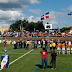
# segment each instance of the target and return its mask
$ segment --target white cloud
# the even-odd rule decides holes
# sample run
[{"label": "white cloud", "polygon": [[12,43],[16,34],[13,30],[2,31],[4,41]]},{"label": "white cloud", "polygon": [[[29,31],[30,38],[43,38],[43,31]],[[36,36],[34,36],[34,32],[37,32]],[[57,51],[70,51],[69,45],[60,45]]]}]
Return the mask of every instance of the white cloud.
[{"label": "white cloud", "polygon": [[66,11],[70,11],[71,13],[72,9],[72,5],[67,8],[62,8],[62,10]]},{"label": "white cloud", "polygon": [[[21,19],[26,18],[26,15],[22,14],[22,12],[20,11],[6,11],[0,10],[0,24],[1,28],[4,24],[9,24],[9,25],[16,21],[16,20],[20,20]],[[9,27],[9,26],[8,25],[8,27]]]},{"label": "white cloud", "polygon": [[69,11],[72,11],[72,5],[66,9]]},{"label": "white cloud", "polygon": [[32,22],[36,22],[40,20],[40,17],[36,17],[36,19],[34,16],[30,16],[29,18],[28,16],[28,21],[30,22],[34,21]]},{"label": "white cloud", "polygon": [[29,9],[30,12],[40,15],[42,11],[40,9],[32,10],[34,9]]},{"label": "white cloud", "polygon": [[31,4],[39,4],[40,2],[41,1],[35,0],[29,0]]},{"label": "white cloud", "polygon": [[[4,26],[6,24],[7,27],[11,26],[9,25],[15,22],[16,20],[20,20],[21,19],[22,20],[27,17],[24,13],[23,15],[23,11],[28,8],[28,5],[31,4],[39,4],[41,2],[37,0],[0,0],[0,27]],[[37,19],[35,19],[31,18],[35,21],[37,21]],[[38,11],[37,13],[39,14]]]},{"label": "white cloud", "polygon": [[0,3],[16,3],[29,4],[39,4],[41,2],[37,0],[0,0]]}]

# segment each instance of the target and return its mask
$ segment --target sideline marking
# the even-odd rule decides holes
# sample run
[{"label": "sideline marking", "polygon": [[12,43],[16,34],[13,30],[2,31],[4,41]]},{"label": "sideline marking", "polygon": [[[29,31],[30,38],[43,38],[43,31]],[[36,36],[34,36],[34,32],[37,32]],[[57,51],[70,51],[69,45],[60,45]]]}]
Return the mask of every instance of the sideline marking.
[{"label": "sideline marking", "polygon": [[[10,53],[13,54],[21,54],[21,55],[26,53]],[[28,53],[31,54],[41,54],[39,53]]]},{"label": "sideline marking", "polygon": [[[23,55],[16,59],[10,63],[8,64],[11,65],[12,64],[23,57],[33,51],[35,49],[33,49]],[[0,70],[2,70],[1,68]]]}]

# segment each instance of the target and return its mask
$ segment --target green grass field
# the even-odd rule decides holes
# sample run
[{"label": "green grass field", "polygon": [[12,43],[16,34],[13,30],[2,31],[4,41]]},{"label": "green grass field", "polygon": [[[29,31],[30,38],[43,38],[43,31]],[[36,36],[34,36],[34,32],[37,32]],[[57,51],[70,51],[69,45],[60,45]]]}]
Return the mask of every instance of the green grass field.
[{"label": "green grass field", "polygon": [[[67,55],[62,55],[62,54],[57,56],[56,68],[58,68],[56,70],[46,69],[43,70],[36,66],[37,65],[40,63],[41,66],[41,56],[40,51],[43,49],[39,48],[35,50],[34,50],[21,58],[13,63],[9,65],[9,68],[4,69],[0,71],[1,72],[72,72],[72,68],[71,70],[72,66],[72,55],[68,55],[66,54]],[[7,49],[9,57],[9,63],[11,63],[12,62],[26,53],[32,50],[34,48],[26,50],[24,48],[20,49],[13,49],[13,45],[11,44],[9,45],[7,45]],[[1,59],[1,55],[3,55],[4,54],[3,49],[3,44],[0,44],[0,59]],[[48,54],[48,66],[50,66],[50,54]],[[0,61],[1,63],[1,60]]]}]

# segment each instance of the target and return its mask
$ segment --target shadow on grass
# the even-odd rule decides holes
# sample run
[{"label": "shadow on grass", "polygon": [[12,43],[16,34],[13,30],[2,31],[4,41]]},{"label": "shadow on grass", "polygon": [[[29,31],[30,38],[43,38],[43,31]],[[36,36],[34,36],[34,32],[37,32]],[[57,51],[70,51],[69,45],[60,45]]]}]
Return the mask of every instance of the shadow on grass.
[{"label": "shadow on grass", "polygon": [[[42,69],[42,65],[37,64],[35,65]],[[52,68],[52,66],[47,66],[47,68]],[[45,68],[45,67],[44,66],[44,68]]]}]

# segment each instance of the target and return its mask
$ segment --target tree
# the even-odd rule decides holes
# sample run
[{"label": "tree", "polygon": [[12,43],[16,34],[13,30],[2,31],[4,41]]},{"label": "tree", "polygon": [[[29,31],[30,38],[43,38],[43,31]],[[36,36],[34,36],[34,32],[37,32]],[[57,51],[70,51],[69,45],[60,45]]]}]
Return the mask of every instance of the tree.
[{"label": "tree", "polygon": [[19,31],[18,30],[20,31],[20,25],[21,27],[22,28],[23,28],[28,31],[33,31],[34,29],[34,28],[40,31],[41,31],[45,30],[43,24],[43,22],[41,21],[35,22],[37,23],[33,22],[27,22],[29,21],[25,19],[22,21],[23,20],[18,20],[14,23],[10,25],[10,28],[12,28],[12,31],[17,31],[15,30]]}]

